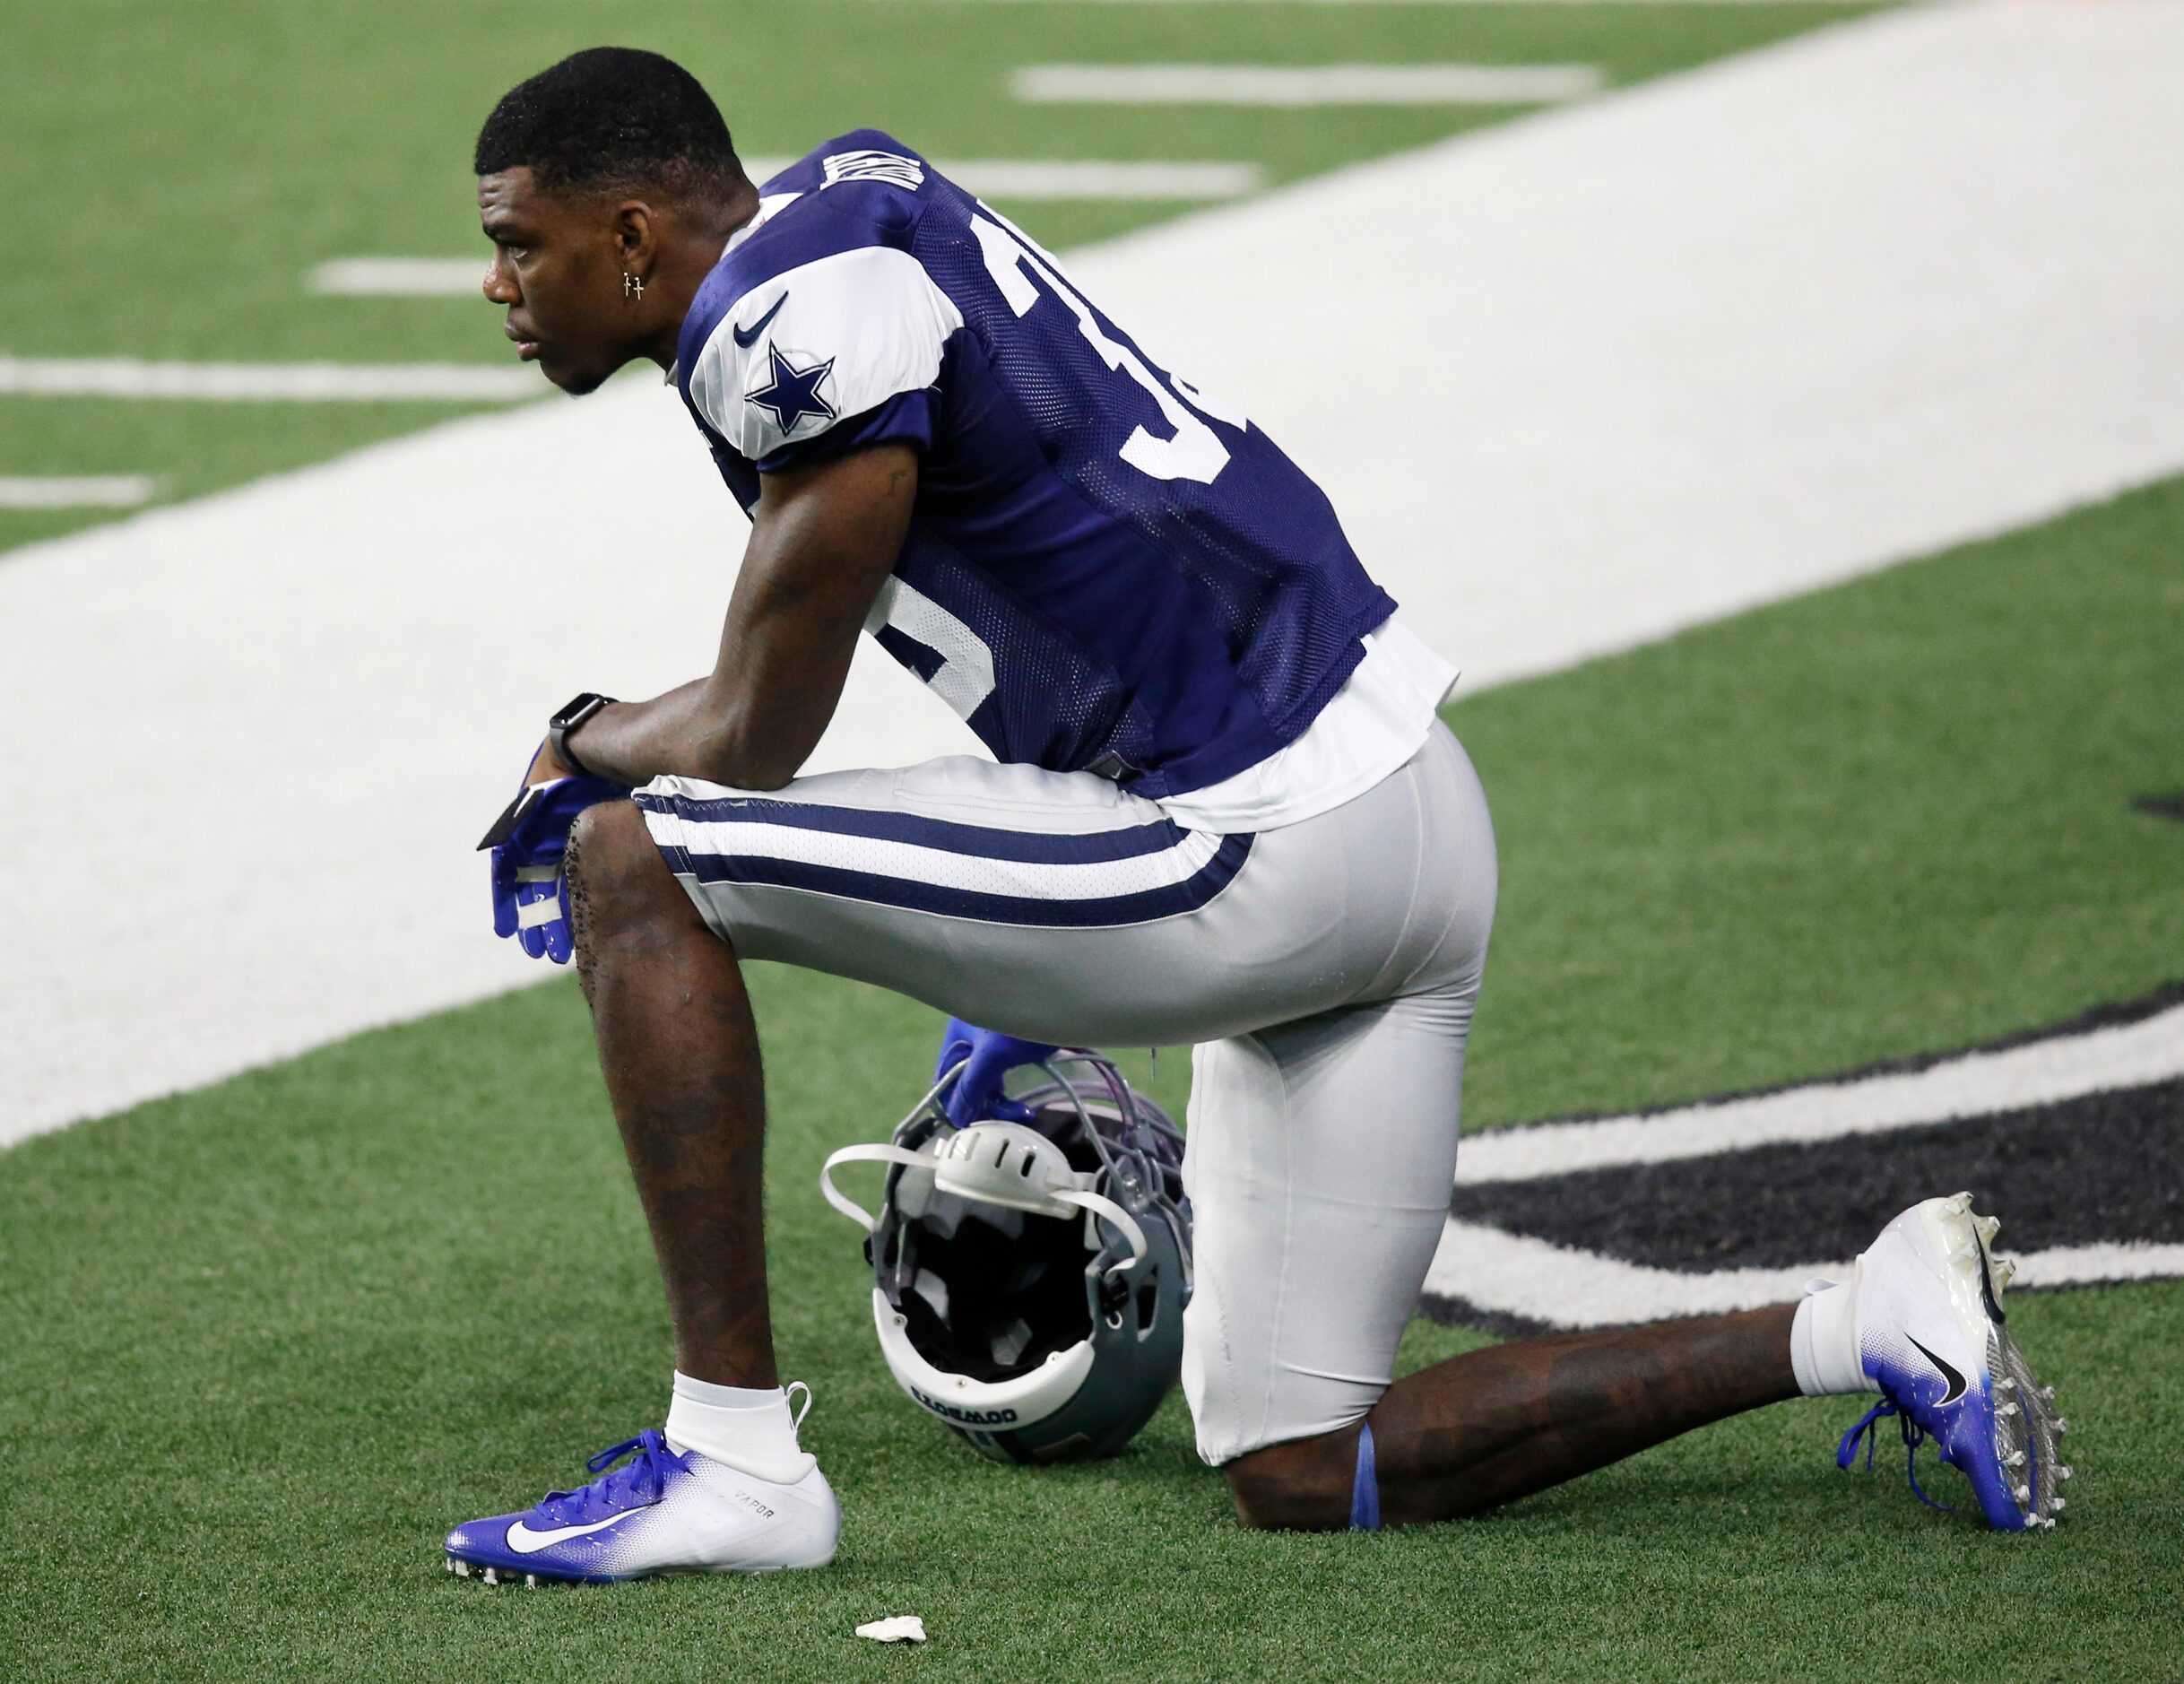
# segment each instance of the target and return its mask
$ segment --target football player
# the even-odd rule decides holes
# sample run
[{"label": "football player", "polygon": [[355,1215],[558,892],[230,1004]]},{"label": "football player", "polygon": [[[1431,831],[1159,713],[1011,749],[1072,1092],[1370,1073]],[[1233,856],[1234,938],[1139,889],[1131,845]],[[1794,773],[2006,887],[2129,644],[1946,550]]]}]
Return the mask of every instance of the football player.
[{"label": "football player", "polygon": [[[1493,1507],[1721,1417],[1804,1392],[1875,1391],[1952,1445],[1978,1437],[1967,1399],[2000,1399],[1983,1235],[1957,1203],[1907,1212],[1850,1280],[1788,1307],[1478,1350],[1391,1384],[1394,1351],[1441,1236],[1456,1163],[1462,1065],[1496,898],[1496,852],[1479,780],[1437,713],[1456,673],[1395,616],[1319,488],[1232,404],[1158,365],[1036,241],[889,135],[862,130],[828,142],[760,187],[748,179],[717,108],[692,76],[657,55],[605,48],[575,55],[510,91],[478,137],[478,207],[494,253],[485,286],[521,356],[572,395],[643,359],[664,369],[752,525],[712,672],[644,701],[581,695],[558,712],[493,842],[496,927],[578,972],[672,1313],[677,1361],[664,1423],[594,1458],[594,1482],[451,1533],[449,1567],[498,1577],[586,1579],[824,1564],[840,1517],[776,1371],[761,1230],[762,1080],[741,962],[776,959],[897,989],[980,1026],[949,1106],[960,1123],[986,1115],[1009,1065],[1051,1045],[1195,1043],[1185,1182],[1196,1214],[1183,1376],[1202,1457],[1223,1471],[1246,1525],[1317,1529],[1425,1522]],[[867,631],[969,724],[994,757],[800,777]]]}]

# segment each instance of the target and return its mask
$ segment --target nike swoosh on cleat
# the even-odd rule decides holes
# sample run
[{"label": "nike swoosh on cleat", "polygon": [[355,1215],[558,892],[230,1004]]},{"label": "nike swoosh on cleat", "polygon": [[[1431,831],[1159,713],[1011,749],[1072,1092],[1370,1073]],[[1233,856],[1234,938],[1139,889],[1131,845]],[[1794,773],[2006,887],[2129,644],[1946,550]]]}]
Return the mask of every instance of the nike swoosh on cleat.
[{"label": "nike swoosh on cleat", "polygon": [[1999,1325],[2006,1324],[2006,1317],[1998,1302],[1993,1289],[1991,1260],[1984,1240],[1975,1236],[1980,1262],[1980,1285],[1983,1303],[1990,1322]]},{"label": "nike swoosh on cleat", "polygon": [[624,1512],[594,1523],[534,1532],[519,1519],[508,1527],[506,1539],[508,1548],[519,1554],[528,1555],[613,1525],[627,1518],[628,1515]]},{"label": "nike swoosh on cleat", "polygon": [[1963,1395],[1966,1389],[1966,1380],[1961,1372],[1933,1352],[1915,1338],[1906,1334],[1907,1340],[1945,1376],[1948,1388],[1947,1393],[1933,1407],[1943,1408],[1954,1403]]},{"label": "nike swoosh on cleat", "polygon": [[769,309],[747,329],[737,327],[731,330],[738,347],[748,348],[755,344],[767,327],[786,301],[787,292],[785,291]]}]

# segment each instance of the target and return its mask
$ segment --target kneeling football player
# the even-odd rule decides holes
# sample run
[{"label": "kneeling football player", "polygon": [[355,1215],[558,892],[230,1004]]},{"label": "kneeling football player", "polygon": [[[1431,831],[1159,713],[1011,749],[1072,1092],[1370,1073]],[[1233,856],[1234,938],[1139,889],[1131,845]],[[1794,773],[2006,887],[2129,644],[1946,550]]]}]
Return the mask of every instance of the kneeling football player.
[{"label": "kneeling football player", "polygon": [[[885,985],[979,1025],[949,1114],[982,1116],[1017,1044],[1195,1044],[1183,1177],[1195,1225],[1181,1371],[1202,1456],[1223,1471],[1246,1525],[1315,1529],[1429,1522],[1501,1505],[1726,1415],[1804,1393],[1876,1391],[1965,1469],[1996,1525],[2041,1524],[2057,1503],[2024,1469],[2030,1394],[2001,1325],[1984,1233],[1960,1201],[1931,1201],[1896,1220],[1849,1280],[1787,1307],[1477,1350],[1391,1384],[1394,1354],[1442,1232],[1456,1167],[1462,1065],[1496,898],[1495,847],[1479,780],[1436,711],[1456,678],[1360,564],[1323,492],[1232,404],[1157,365],[1036,242],[887,134],[849,133],[754,186],[704,89],[656,55],[597,48],[559,63],[507,94],[478,138],[479,209],[495,252],[485,289],[524,357],[574,395],[640,359],[665,369],[752,528],[711,673],[644,702],[581,695],[559,712],[495,840],[496,925],[535,954],[576,961],[672,1312],[677,1361],[664,1423],[594,1458],[593,1484],[455,1531],[446,1549],[458,1570],[555,1580],[820,1566],[834,1553],[840,1513],[776,1371],[761,1231],[759,1051],[740,965],[776,959]],[[802,777],[865,630],[967,723],[994,757]]]}]

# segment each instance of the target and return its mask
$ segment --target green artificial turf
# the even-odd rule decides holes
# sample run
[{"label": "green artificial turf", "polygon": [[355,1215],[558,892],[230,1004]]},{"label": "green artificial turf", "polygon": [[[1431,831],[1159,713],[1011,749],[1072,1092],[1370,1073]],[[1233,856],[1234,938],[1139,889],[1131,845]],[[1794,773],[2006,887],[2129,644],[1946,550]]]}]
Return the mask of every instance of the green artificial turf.
[{"label": "green artificial turf", "polygon": [[[178,6],[143,0],[0,1],[0,197],[27,227],[67,230],[66,239],[22,238],[0,251],[0,354],[281,361],[506,360],[497,311],[479,300],[322,298],[305,291],[305,273],[327,257],[484,255],[468,160],[479,124],[507,87],[568,51],[605,41],[663,50],[687,63],[719,99],[741,148],[753,155],[794,155],[845,128],[879,126],[938,157],[1256,161],[1278,183],[1509,117],[1509,109],[1267,109],[1018,106],[1005,85],[1014,65],[1050,61],[1402,62],[1445,59],[1598,64],[1612,83],[1636,81],[1873,9],[1863,5],[1088,5],[958,4],[952,0],[547,0],[514,9],[464,0],[229,0]],[[95,402],[0,396],[0,474],[143,472],[180,498],[414,429],[423,417],[407,407]],[[1013,203],[1001,204],[1049,246],[1078,244],[1176,215],[1179,204]],[[112,517],[98,510],[0,513],[0,550]]]},{"label": "green artificial turf", "polygon": [[[897,1396],[875,1351],[855,1235],[818,1196],[817,1166],[834,1145],[877,1135],[917,1094],[939,1020],[878,990],[754,967],[773,1103],[768,1181],[776,1320],[784,1369],[816,1390],[808,1433],[847,1506],[840,1560],[823,1574],[526,1593],[452,1580],[438,1567],[445,1528],[578,1480],[584,1454],[661,1419],[670,1361],[663,1307],[568,980],[350,1042],[0,1155],[0,1486],[8,1495],[0,1672],[27,1679],[988,1679],[2172,1678],[2184,1639],[2184,1529],[2173,1466],[2184,1432],[2184,1283],[2015,1298],[2012,1325],[2073,1417],[2071,1508],[2054,1534],[2003,1538],[1915,1503],[1892,1453],[1872,1477],[1836,1473],[1831,1452],[1857,1401],[1799,1402],[1714,1427],[1485,1520],[1378,1536],[1267,1537],[1236,1528],[1174,1398],[1125,1455],[1102,1465],[1026,1471],[979,1460]],[[2184,827],[2129,811],[2131,796],[2181,786],[2184,481],[2065,519],[1457,707],[1496,806],[1507,887],[1478,1040],[1474,1117],[1504,1121],[1790,1079],[2049,1020],[2180,972]],[[922,1652],[885,1651],[851,1636],[854,1623],[909,1611],[932,1633]],[[1478,1335],[1416,1324],[1407,1366],[1467,1349]],[[1188,1072],[1164,1055],[1150,1085],[1174,1102]]]}]

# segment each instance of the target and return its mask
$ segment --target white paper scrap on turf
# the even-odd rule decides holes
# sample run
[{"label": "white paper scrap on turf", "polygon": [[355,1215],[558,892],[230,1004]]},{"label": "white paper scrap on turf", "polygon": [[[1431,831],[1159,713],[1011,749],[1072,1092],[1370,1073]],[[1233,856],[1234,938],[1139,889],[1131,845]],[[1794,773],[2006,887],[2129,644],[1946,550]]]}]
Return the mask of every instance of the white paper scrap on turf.
[{"label": "white paper scrap on turf", "polygon": [[[2122,4],[1948,6],[1885,14],[1715,66],[1188,219],[1072,258],[1078,280],[1157,355],[1239,404],[1327,485],[1360,550],[1417,629],[1486,681],[1547,669],[2055,510],[2184,464],[2184,103],[2172,97],[2184,7]],[[316,467],[0,557],[0,759],[12,787],[0,1002],[0,1140],[17,1138],[546,975],[489,933],[482,864],[468,850],[515,783],[546,710],[580,688],[643,696],[706,668],[743,528],[674,396],[642,377],[590,398],[471,419]],[[968,732],[871,647],[813,767],[893,763],[970,748]]]},{"label": "white paper scrap on turf", "polygon": [[854,1628],[857,1636],[882,1642],[903,1642],[922,1643],[927,1640],[921,1616],[908,1615],[892,1617],[860,1625]]}]

